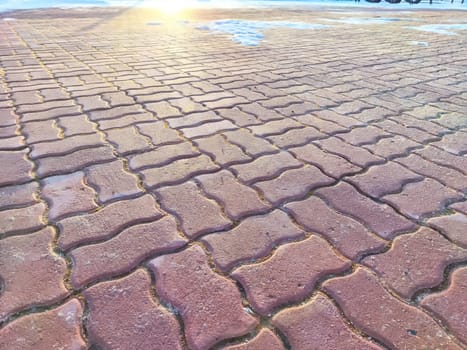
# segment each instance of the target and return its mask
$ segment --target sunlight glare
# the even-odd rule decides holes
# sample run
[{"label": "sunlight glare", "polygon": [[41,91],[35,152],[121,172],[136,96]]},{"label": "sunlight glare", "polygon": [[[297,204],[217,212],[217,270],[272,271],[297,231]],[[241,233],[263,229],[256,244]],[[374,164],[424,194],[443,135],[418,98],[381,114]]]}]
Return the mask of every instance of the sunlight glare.
[{"label": "sunlight glare", "polygon": [[166,15],[173,16],[178,14],[182,11],[188,8],[189,8],[192,3],[192,1],[188,0],[156,0],[154,6],[154,7],[158,9]]}]

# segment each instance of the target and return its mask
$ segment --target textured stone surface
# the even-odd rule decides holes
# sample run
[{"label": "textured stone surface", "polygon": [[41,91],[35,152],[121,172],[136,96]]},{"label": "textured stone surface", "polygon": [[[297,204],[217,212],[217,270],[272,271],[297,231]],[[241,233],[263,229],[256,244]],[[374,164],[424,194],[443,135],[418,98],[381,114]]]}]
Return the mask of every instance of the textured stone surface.
[{"label": "textured stone surface", "polygon": [[327,298],[321,294],[318,294],[305,304],[297,307],[286,309],[275,315],[273,319],[273,324],[279,328],[287,337],[292,348],[297,350],[314,349],[356,349],[354,350],[367,349],[376,350],[381,348],[356,334],[350,329],[341,315],[338,308]]},{"label": "textured stone surface", "polygon": [[400,236],[394,239],[391,249],[387,253],[367,257],[361,262],[377,272],[385,282],[405,298],[411,298],[415,292],[424,288],[430,288],[440,283],[443,279],[443,273],[445,268],[450,264],[463,261],[467,259],[467,250],[456,246],[431,229],[423,228],[415,233]]},{"label": "textured stone surface", "polygon": [[461,301],[464,299],[467,292],[467,268],[463,267],[455,270],[452,273],[449,287],[445,290],[441,292],[428,295],[421,300],[421,305],[432,312],[443,321],[458,338],[465,343],[467,343],[467,335],[465,331],[467,326],[467,304]]},{"label": "textured stone surface", "polygon": [[279,306],[302,300],[313,290],[317,281],[324,276],[341,272],[348,268],[350,264],[335,254],[329,244],[324,240],[316,236],[312,236],[306,240],[281,246],[275,251],[272,257],[258,264],[244,265],[232,272],[231,276],[241,283],[254,310],[263,315],[269,314]]},{"label": "textured stone surface", "polygon": [[272,350],[283,350],[285,349],[280,340],[278,336],[274,334],[271,330],[265,328],[260,331],[256,337],[246,342],[235,345],[227,346],[221,348],[224,350],[261,350],[265,349]]},{"label": "textured stone surface", "polygon": [[257,320],[246,312],[242,306],[240,293],[233,282],[213,272],[209,266],[207,257],[199,246],[194,246],[184,251],[176,254],[162,256],[151,261],[149,265],[156,275],[156,289],[161,298],[178,309],[184,322],[186,336],[189,347],[196,350],[209,348],[223,339],[244,335],[250,331],[258,324]]},{"label": "textured stone surface", "polygon": [[177,350],[182,349],[182,343],[180,335],[180,326],[175,317],[162,307],[155,299],[151,293],[151,281],[148,274],[143,269],[139,269],[128,276],[117,280],[101,283],[86,290],[84,294],[88,303],[89,313],[86,323],[90,343],[102,349],[147,349],[151,348],[158,349]]},{"label": "textured stone surface", "polygon": [[81,334],[80,327],[80,321],[83,314],[83,307],[78,299],[75,298],[62,305],[51,310],[40,313],[29,314],[12,322],[0,331],[0,350],[37,350],[64,349],[83,350],[87,348],[86,344]]},{"label": "textured stone surface", "polygon": [[467,249],[467,216],[461,213],[455,213],[455,214],[444,216],[431,218],[426,222],[438,229],[446,236],[451,240],[457,244]]},{"label": "textured stone surface", "polygon": [[10,166],[4,166],[0,167],[0,186],[10,185],[14,184],[21,183],[28,181],[32,179],[31,172],[33,165],[31,162],[26,159],[27,151],[23,150],[21,151],[0,151],[0,158],[4,164],[8,164]]},{"label": "textured stone surface", "polygon": [[161,199],[162,207],[175,214],[179,217],[183,231],[188,237],[192,238],[208,232],[216,231],[225,229],[229,227],[231,223],[223,214],[220,208],[215,201],[210,200],[203,196],[196,184],[192,182],[188,182],[183,184],[175,186],[162,188],[157,192]]},{"label": "textured stone surface", "polygon": [[64,283],[66,268],[65,260],[51,252],[55,232],[50,228],[46,228],[38,232],[22,236],[6,238],[0,241],[0,280],[1,284],[0,303],[0,322],[12,314],[34,306],[41,306],[50,305],[65,297],[68,293]]},{"label": "textured stone surface", "polygon": [[0,237],[7,236],[12,234],[32,231],[43,227],[44,223],[42,218],[45,213],[46,207],[42,202],[34,205],[23,208],[0,211]]},{"label": "textured stone surface", "polygon": [[217,266],[224,271],[229,270],[239,263],[267,256],[274,246],[289,240],[304,238],[304,232],[294,224],[284,212],[277,210],[265,215],[250,217],[242,221],[240,225],[229,231],[225,232],[208,235],[201,240],[206,243],[212,255]]},{"label": "textured stone surface", "polygon": [[389,348],[407,348],[434,350],[439,349],[459,350],[461,349],[429,315],[413,306],[404,303],[387,292],[376,278],[366,269],[358,268],[354,273],[348,276],[331,279],[323,284],[323,289],[334,298],[342,309],[345,315],[354,325],[370,336],[380,341]]}]

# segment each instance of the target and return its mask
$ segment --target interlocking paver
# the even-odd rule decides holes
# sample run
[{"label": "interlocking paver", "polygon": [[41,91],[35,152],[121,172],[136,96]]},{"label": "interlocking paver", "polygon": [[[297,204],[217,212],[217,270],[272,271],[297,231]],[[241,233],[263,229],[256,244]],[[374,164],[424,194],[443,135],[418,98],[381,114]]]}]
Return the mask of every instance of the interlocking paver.
[{"label": "interlocking paver", "polygon": [[249,154],[256,157],[257,156],[278,152],[278,150],[265,140],[261,138],[255,136],[246,130],[240,129],[241,130],[229,131],[223,133],[230,142],[240,147]]},{"label": "interlocking paver", "polygon": [[317,281],[324,276],[342,272],[350,266],[349,262],[344,260],[336,255],[329,244],[323,239],[315,235],[301,242],[286,244],[278,248],[270,258],[258,264],[244,265],[230,273],[244,287],[248,299],[254,310],[263,315],[269,314],[281,305],[303,300],[314,288]]},{"label": "interlocking paver", "polygon": [[102,243],[93,244],[77,248],[71,251],[70,255],[74,263],[74,265],[71,276],[71,283],[74,288],[81,288],[87,284],[103,279],[108,279],[122,274],[129,271],[133,268],[140,264],[143,260],[152,256],[169,253],[181,247],[186,243],[186,239],[182,238],[178,233],[176,223],[173,218],[167,217],[157,221],[133,226],[122,231],[115,237]]},{"label": "interlocking paver", "polygon": [[144,183],[150,187],[159,187],[167,185],[173,185],[188,180],[193,177],[201,174],[213,172],[218,169],[217,165],[213,163],[209,157],[205,155],[199,155],[201,156],[185,159],[175,160],[164,166],[149,169],[141,171]]},{"label": "interlocking paver", "polygon": [[196,350],[209,348],[223,339],[231,338],[247,334],[258,324],[258,320],[247,313],[243,308],[240,292],[232,281],[213,272],[209,266],[207,257],[202,249],[198,246],[194,246],[184,251],[171,255],[165,255],[151,261],[149,265],[156,275],[156,289],[159,296],[178,310],[184,322],[186,338],[190,348]]},{"label": "interlocking paver", "polygon": [[305,200],[298,202],[293,202],[286,205],[286,207],[292,214],[296,220],[310,231],[318,233],[328,239],[332,245],[338,249],[342,254],[353,260],[355,260],[363,254],[378,251],[385,247],[386,242],[371,232],[360,223],[352,219],[337,212],[329,207],[318,197],[313,196]]},{"label": "interlocking paver", "polygon": [[256,182],[254,186],[260,189],[265,198],[272,203],[276,205],[286,200],[290,200],[299,199],[305,196],[314,189],[328,185],[334,182],[335,180],[323,174],[317,167],[310,165],[302,168],[289,170],[285,171],[277,178],[267,181]]},{"label": "interlocking paver", "polygon": [[364,196],[357,191],[350,185],[344,182],[342,182],[335,186],[317,190],[315,193],[330,203],[332,207],[343,213],[353,217],[367,225],[370,229],[381,237],[386,239],[394,237],[398,233],[413,230],[416,225],[404,217],[400,215],[393,209],[387,205],[376,202]]},{"label": "interlocking paver", "polygon": [[297,350],[314,349],[339,349],[341,348],[358,350],[363,349],[379,350],[381,348],[353,332],[346,323],[340,313],[338,308],[327,298],[323,294],[318,294],[305,304],[297,307],[286,309],[275,315],[273,319],[273,324],[283,331],[287,337],[292,348]]},{"label": "interlocking paver", "polygon": [[37,182],[31,182],[21,185],[16,185],[4,187],[0,187],[0,209],[3,210],[9,208],[27,205],[33,205],[36,201],[35,194],[39,191],[39,186]]},{"label": "interlocking paver", "polygon": [[386,138],[380,139],[377,143],[369,145],[364,145],[365,148],[369,150],[373,153],[381,157],[389,159],[406,155],[409,151],[413,149],[422,147],[421,144],[400,135],[397,135],[390,138]]},{"label": "interlocking paver", "polygon": [[[90,343],[98,347],[128,349],[137,347],[142,349],[151,348],[174,350],[182,350],[182,341],[180,337],[180,326],[175,317],[162,307],[153,297],[151,293],[151,281],[148,273],[141,268],[130,275],[121,279],[101,283],[84,291],[85,296],[88,302],[89,312],[86,322]],[[120,312],[123,307],[125,312]]]},{"label": "interlocking paver", "polygon": [[390,250],[386,253],[367,257],[361,262],[370,267],[380,275],[383,280],[400,295],[409,299],[418,291],[424,288],[430,288],[442,282],[444,269],[450,264],[463,261],[467,258],[467,250],[461,248],[451,243],[435,231],[427,228],[423,228],[414,233],[400,236],[395,239]]},{"label": "interlocking paver", "polygon": [[146,136],[150,138],[152,144],[156,146],[173,143],[181,142],[182,140],[179,135],[178,132],[165,126],[163,122],[159,121],[158,122],[137,124],[136,126],[141,134]]},{"label": "interlocking paver", "polygon": [[81,149],[102,146],[103,142],[101,136],[98,134],[93,134],[91,135],[80,135],[72,136],[61,139],[57,141],[53,141],[37,143],[31,145],[31,149],[30,156],[32,160],[43,157],[48,157],[58,155],[68,154]]},{"label": "interlocking paver", "polygon": [[266,328],[263,328],[256,337],[246,342],[241,343],[237,345],[232,345],[220,348],[223,350],[261,350],[265,349],[272,350],[283,350],[285,349],[278,336],[276,335],[270,330]]},{"label": "interlocking paver", "polygon": [[256,192],[252,189],[238,182],[230,172],[224,170],[214,174],[208,174],[197,177],[204,191],[210,196],[214,198],[221,203],[228,216],[235,220],[239,219],[243,216],[264,212],[270,207],[261,200]]},{"label": "interlocking paver", "polygon": [[59,118],[57,123],[63,131],[63,134],[65,137],[70,136],[82,134],[91,134],[96,132],[93,122],[92,124],[85,115],[78,115],[76,116],[71,116],[67,117]]},{"label": "interlocking paver", "polygon": [[467,215],[460,213],[456,213],[454,214],[438,217],[434,217],[427,220],[427,223],[441,231],[444,235],[457,244],[467,249],[467,235],[464,233],[467,232]]},{"label": "interlocking paver", "polygon": [[445,322],[449,328],[459,339],[465,343],[467,343],[467,336],[465,332],[465,329],[467,321],[467,304],[462,302],[460,304],[458,301],[463,299],[467,292],[467,268],[463,267],[457,269],[452,273],[450,285],[447,289],[439,293],[429,294],[423,298],[420,304]]},{"label": "interlocking paver", "polygon": [[61,217],[77,213],[95,209],[97,206],[94,200],[95,196],[95,191],[85,184],[85,174],[82,172],[77,172],[72,174],[57,176],[46,178],[43,182],[42,194],[49,204],[49,208],[48,217],[54,221]]},{"label": "interlocking paver", "polygon": [[0,151],[0,158],[3,164],[8,164],[8,166],[0,166],[0,186],[13,185],[19,183],[26,182],[32,179],[31,171],[33,170],[33,164],[26,158],[27,154],[27,150],[23,150],[19,151]]},{"label": "interlocking paver", "polygon": [[235,124],[227,120],[221,120],[223,121],[218,121],[206,123],[198,126],[184,128],[180,129],[184,136],[188,138],[193,138],[202,137],[210,135],[217,133],[221,131],[234,130],[238,128]]},{"label": "interlocking paver", "polygon": [[24,208],[19,208],[1,211],[0,212],[0,237],[7,236],[16,233],[33,231],[43,227],[44,223],[42,218],[46,210],[46,206],[42,203],[38,203]]},{"label": "interlocking paver", "polygon": [[139,198],[119,201],[111,204],[98,211],[83,215],[73,216],[59,221],[58,225],[60,232],[58,243],[61,249],[68,250],[84,243],[91,243],[109,239],[126,228],[136,224],[155,220],[161,217],[162,213],[158,209],[157,204],[152,196],[145,195]]},{"label": "interlocking paver", "polygon": [[81,303],[78,299],[74,298],[66,303],[56,308],[40,313],[29,314],[12,322],[0,331],[0,350],[18,350],[35,349],[39,350],[58,349],[59,347],[77,350],[83,350],[87,348],[85,341],[81,333],[80,321],[83,314],[83,307]]},{"label": "interlocking paver", "polygon": [[406,184],[399,194],[392,194],[384,196],[383,199],[397,207],[400,211],[413,218],[418,219],[429,214],[443,209],[449,201],[454,201],[462,199],[463,195],[460,193],[444,186],[440,182],[428,178],[420,182]]},{"label": "interlocking paver", "polygon": [[247,155],[242,151],[240,147],[227,141],[223,135],[215,135],[204,138],[196,139],[195,142],[200,150],[214,158],[217,163],[226,166],[231,165],[235,163],[240,163],[245,162],[251,160],[251,157]]},{"label": "interlocking paver", "polygon": [[[9,316],[15,313],[31,307],[51,305],[69,294],[64,284],[64,279],[66,271],[66,264],[64,259],[52,253],[52,243],[55,237],[55,232],[49,227],[38,232],[22,236],[12,237],[0,240],[0,279],[2,283],[0,298],[0,322],[5,320]],[[7,350],[6,343],[1,348]]]},{"label": "interlocking paver", "polygon": [[462,157],[454,155],[450,153],[431,146],[429,146],[415,152],[426,159],[442,166],[449,167],[453,168],[465,174],[467,171],[467,161],[466,157]]},{"label": "interlocking paver", "polygon": [[382,165],[377,165],[369,168],[369,170],[363,174],[357,175],[347,179],[371,197],[378,198],[390,193],[399,192],[401,191],[404,185],[411,182],[424,180],[422,176],[409,170],[395,162],[389,162]]},{"label": "interlocking paver", "polygon": [[229,227],[231,223],[223,214],[219,205],[215,202],[204,197],[195,183],[187,182],[186,183],[170,187],[163,187],[157,191],[161,201],[163,208],[177,215],[180,219],[182,228],[184,232],[188,237],[193,238],[208,232],[223,230]]},{"label": "interlocking paver", "polygon": [[284,242],[304,238],[306,234],[299,227],[295,226],[291,219],[283,212],[279,210],[275,210],[269,214],[249,217],[244,220],[236,227],[230,231],[212,234],[206,236],[201,239],[207,246],[212,255],[217,266],[223,271],[227,271],[240,263],[267,256],[275,246]]},{"label": "interlocking paver", "polygon": [[298,129],[292,129],[287,131],[282,134],[270,136],[266,138],[277,146],[281,148],[297,146],[307,144],[311,141],[322,138],[327,136],[316,129],[311,127],[306,127]]},{"label": "interlocking paver", "polygon": [[98,197],[101,202],[106,202],[110,200],[120,199],[120,198],[138,194],[142,191],[138,186],[138,179],[135,175],[131,174],[125,170],[123,161],[117,159],[117,161],[89,167],[86,171],[86,182],[96,190]]},{"label": "interlocking paver", "polygon": [[323,285],[324,290],[334,298],[343,310],[345,316],[352,322],[354,326],[362,330],[370,336],[380,341],[388,347],[397,349],[402,348],[427,349],[431,350],[440,349],[460,350],[461,349],[429,315],[411,305],[404,303],[386,291],[379,281],[367,269],[359,268],[354,273],[348,276],[328,280]]},{"label": "interlocking paver", "polygon": [[268,180],[278,176],[286,170],[301,167],[302,163],[300,162],[287,152],[282,152],[278,154],[265,155],[256,159],[250,163],[235,165],[231,166],[231,168],[237,175],[239,179],[247,183],[252,183],[264,180]]}]

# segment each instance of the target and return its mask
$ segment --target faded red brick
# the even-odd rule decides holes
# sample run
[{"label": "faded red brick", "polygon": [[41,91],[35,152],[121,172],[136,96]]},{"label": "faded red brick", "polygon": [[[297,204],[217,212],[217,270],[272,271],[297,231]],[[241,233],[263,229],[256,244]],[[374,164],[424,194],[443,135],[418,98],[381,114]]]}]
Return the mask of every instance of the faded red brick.
[{"label": "faded red brick", "polygon": [[179,311],[184,323],[187,342],[190,349],[197,350],[210,348],[222,340],[240,336],[246,334],[254,329],[259,322],[244,310],[242,303],[240,292],[232,281],[213,272],[208,263],[208,258],[199,246],[194,246],[184,251],[176,254],[162,256],[151,261],[149,265],[156,275],[156,290],[162,300],[171,304]]},{"label": "faded red brick", "polygon": [[384,196],[383,199],[397,207],[400,211],[413,218],[418,219],[429,214],[443,209],[448,202],[462,199],[463,196],[460,193],[446,187],[437,181],[428,178],[420,182],[407,184],[400,193]]},{"label": "faded red brick", "polygon": [[440,230],[446,236],[451,240],[457,244],[467,249],[467,216],[461,213],[455,213],[455,214],[432,218],[426,221],[431,225]]},{"label": "faded red brick", "polygon": [[344,182],[342,182],[337,185],[332,187],[320,189],[315,192],[327,200],[331,206],[343,213],[349,215],[366,224],[372,230],[381,237],[386,239],[394,237],[397,233],[411,231],[417,226],[407,219],[400,215],[393,209],[387,205],[378,203],[362,195],[358,192],[350,185]]},{"label": "faded red brick", "polygon": [[195,183],[188,182],[183,184],[175,186],[162,188],[157,191],[160,197],[161,205],[167,210],[175,214],[180,219],[182,228],[185,234],[190,238],[194,238],[204,233],[221,230],[228,228],[231,224],[230,220],[224,217],[220,207],[213,201],[208,199],[202,195]]},{"label": "faded red brick", "polygon": [[37,204],[22,208],[0,211],[0,238],[6,236],[16,233],[19,233],[36,230],[44,226],[43,217],[47,207],[42,203],[37,203]]},{"label": "faded red brick", "polygon": [[168,127],[161,121],[153,121],[155,122],[137,124],[136,126],[141,134],[146,136],[150,138],[152,144],[156,146],[173,143],[177,143],[182,141],[182,139],[177,131]]},{"label": "faded red brick", "polygon": [[122,274],[129,271],[149,257],[171,252],[185,244],[186,240],[179,235],[175,220],[169,217],[157,221],[144,224],[139,224],[126,229],[111,239],[102,243],[94,244],[89,245],[72,250],[70,255],[74,263],[71,275],[71,282],[74,288],[80,288],[90,283],[103,279],[108,279]]},{"label": "faded red brick", "polygon": [[32,178],[31,172],[34,165],[28,160],[26,158],[28,149],[20,151],[0,151],[0,158],[3,164],[8,164],[8,166],[0,166],[0,186],[13,185],[31,180]]},{"label": "faded red brick", "polygon": [[349,262],[344,260],[336,255],[329,244],[323,239],[317,236],[312,236],[306,240],[281,246],[274,252],[271,258],[257,264],[244,265],[230,273],[244,288],[248,298],[254,310],[263,315],[268,315],[280,306],[300,301],[310,294],[315,287],[317,281],[324,276],[342,272],[350,266]]},{"label": "faded red brick", "polygon": [[24,350],[28,349],[41,350],[59,349],[60,347],[65,349],[82,350],[88,349],[81,333],[81,318],[83,314],[83,307],[78,299],[74,298],[66,303],[58,307],[48,311],[26,315],[14,321],[3,328],[0,332],[0,350]]},{"label": "faded red brick", "polygon": [[403,302],[386,291],[376,277],[364,268],[358,268],[355,272],[349,276],[334,278],[324,282],[323,287],[326,292],[337,301],[347,318],[352,322],[354,326],[360,329],[370,336],[378,340],[390,348],[401,349],[405,348],[435,350],[439,349],[448,350],[462,350],[431,317],[419,309]]},{"label": "faded red brick", "polygon": [[98,211],[88,214],[75,216],[63,219],[58,222],[60,233],[58,240],[58,244],[61,249],[67,250],[83,243],[91,243],[97,241],[107,240],[121,231],[126,228],[136,224],[155,220],[161,217],[162,213],[158,209],[157,204],[152,196],[145,195],[140,198],[120,201],[111,204]]},{"label": "faded red brick", "polygon": [[443,272],[448,265],[467,259],[467,250],[461,248],[453,244],[435,231],[427,228],[421,228],[420,230],[412,234],[403,235],[395,238],[391,248],[388,252],[382,254],[370,256],[364,259],[362,263],[370,267],[390,286],[405,298],[409,299],[418,291],[425,288],[429,288],[438,285],[443,279]]},{"label": "faded red brick", "polygon": [[362,255],[367,253],[376,252],[382,249],[386,246],[386,242],[371,232],[360,223],[335,211],[329,207],[319,197],[313,196],[305,200],[298,202],[293,202],[286,205],[286,207],[300,224],[306,227],[309,231],[318,233],[328,239],[331,244],[339,250],[342,254],[355,261]]},{"label": "faded red brick", "polygon": [[263,139],[255,136],[249,132],[243,129],[238,130],[225,132],[223,133],[227,138],[230,142],[240,147],[244,151],[248,154],[256,157],[261,155],[275,153],[279,150],[270,144],[270,143]]},{"label": "faded red brick", "polygon": [[175,317],[161,306],[151,294],[151,281],[147,272],[142,269],[139,269],[128,276],[121,279],[101,283],[88,289],[83,292],[88,304],[89,312],[86,322],[90,344],[105,349],[115,348],[126,349],[156,349],[179,350],[183,349],[180,334],[180,326]]},{"label": "faded red brick", "polygon": [[4,209],[14,207],[27,205],[31,205],[37,202],[35,194],[39,191],[39,186],[37,182],[31,182],[26,184],[9,186],[0,188],[0,209]]},{"label": "faded red brick", "polygon": [[198,147],[205,153],[213,157],[216,163],[226,166],[251,160],[251,157],[247,156],[241,149],[241,148],[227,141],[223,135],[214,135],[205,138],[197,139],[195,141]]},{"label": "faded red brick", "polygon": [[217,266],[223,271],[227,271],[241,263],[266,256],[271,252],[274,247],[282,243],[293,240],[302,239],[305,237],[305,233],[293,223],[291,219],[283,212],[278,209],[266,215],[250,217],[244,220],[235,228],[227,232],[211,234],[201,239],[207,246],[212,255]]},{"label": "faded red brick", "polygon": [[295,307],[285,309],[274,316],[273,320],[273,324],[281,330],[286,336],[293,350],[294,349],[334,349],[359,350],[363,349],[380,350],[381,348],[353,332],[348,326],[346,320],[342,317],[338,308],[326,297],[319,293],[305,304]]},{"label": "faded red brick", "polygon": [[0,322],[5,320],[11,315],[31,307],[50,305],[62,299],[69,293],[65,287],[64,282],[66,271],[66,261],[52,252],[52,244],[56,233],[49,227],[38,232],[22,236],[11,237],[0,240],[0,259],[2,287],[0,297]]},{"label": "faded red brick", "polygon": [[56,220],[64,216],[66,216],[94,209],[98,207],[94,201],[95,193],[92,189],[85,184],[83,172],[77,172],[72,174],[46,178],[43,182],[42,196],[46,199],[49,204],[49,210],[48,215],[51,220]]}]

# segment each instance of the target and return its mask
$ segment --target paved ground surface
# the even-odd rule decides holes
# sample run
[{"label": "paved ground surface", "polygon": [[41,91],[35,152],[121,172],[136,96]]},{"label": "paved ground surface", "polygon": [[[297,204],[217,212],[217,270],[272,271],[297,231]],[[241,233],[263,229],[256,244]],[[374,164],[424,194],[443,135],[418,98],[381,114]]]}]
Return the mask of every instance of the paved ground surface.
[{"label": "paved ground surface", "polygon": [[0,20],[0,350],[95,349],[268,349],[466,349],[467,339],[467,203],[465,199],[467,163],[467,48],[465,35],[451,36],[416,31],[406,27],[416,24],[465,22],[465,15],[456,12],[346,13],[335,11],[214,11],[191,14],[190,20],[203,21],[219,18],[283,19],[324,23],[323,18],[390,16],[403,19],[385,24],[358,25],[335,22],[331,28],[316,30],[270,29],[259,47],[245,47],[231,41],[229,36],[194,29],[191,23],[173,22],[150,26],[145,23],[160,20],[154,11],[91,10],[33,11],[9,14],[17,20]]}]

